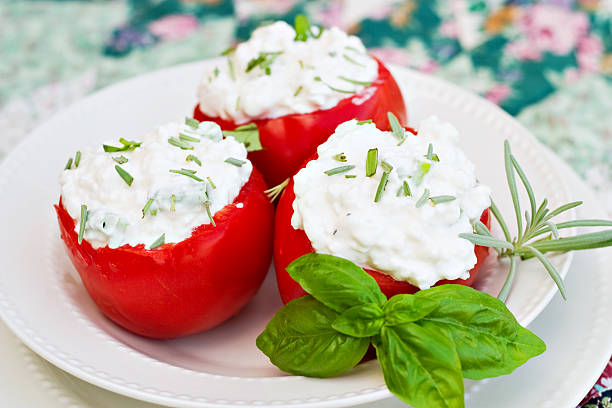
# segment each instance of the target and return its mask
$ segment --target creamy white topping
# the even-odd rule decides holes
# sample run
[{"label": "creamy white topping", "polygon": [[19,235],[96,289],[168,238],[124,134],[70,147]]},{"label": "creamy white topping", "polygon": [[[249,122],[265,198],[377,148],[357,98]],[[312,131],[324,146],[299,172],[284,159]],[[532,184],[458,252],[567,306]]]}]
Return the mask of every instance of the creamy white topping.
[{"label": "creamy white topping", "polygon": [[[220,127],[213,122],[202,122],[197,129],[178,123],[170,123],[159,128],[153,133],[143,138],[135,138],[142,145],[133,150],[113,153],[104,152],[102,144],[92,150],[83,150],[78,167],[63,171],[60,177],[62,201],[65,208],[76,222],[75,231],[79,229],[81,204],[87,205],[89,213],[83,237],[95,248],[107,246],[114,248],[127,244],[134,246],[144,243],[147,248],[164,233],[166,242],[179,242],[190,236],[194,228],[210,222],[204,203],[208,200],[212,215],[234,201],[252,172],[252,164],[246,159],[247,153],[244,145],[231,138],[223,139]],[[193,146],[193,150],[185,150],[168,143],[171,138],[179,139],[179,133],[200,141],[187,141],[185,147]],[[134,178],[130,187],[116,171],[117,164]],[[204,181],[198,181],[186,175],[169,172],[184,169],[195,171],[193,175]],[[224,161],[230,157],[243,161],[241,168]],[[187,155],[194,155],[201,163],[200,167],[195,160],[187,161]],[[127,157],[127,162],[119,164],[112,158]],[[121,142],[109,140],[105,144],[120,147]],[[153,200],[143,218],[143,210],[149,199]]]},{"label": "creamy white topping", "polygon": [[[249,40],[241,44],[218,64],[209,66],[205,69],[198,92],[200,108],[207,115],[241,123],[260,118],[273,118],[295,113],[306,113],[335,106],[339,101],[361,91],[378,76],[378,63],[366,54],[366,50],[360,39],[349,35],[335,27],[323,31],[319,38],[310,38],[306,41],[294,41],[296,33],[292,27],[283,21],[256,29]],[[246,72],[249,62],[261,56],[265,57],[265,61]],[[266,75],[266,66],[270,69]]]},{"label": "creamy white topping", "polygon": [[[326,142],[318,147],[318,159],[310,161],[294,178],[295,199],[293,206],[292,226],[296,229],[304,229],[316,252],[339,256],[350,260],[364,267],[376,270],[424,289],[443,279],[466,279],[476,262],[473,244],[457,235],[472,232],[471,221],[478,218],[490,204],[490,189],[476,181],[473,165],[458,146],[458,131],[451,125],[431,116],[418,126],[418,137],[409,133],[401,145],[391,132],[380,131],[372,124],[360,124],[355,120],[341,124]],[[375,175],[366,178],[366,159],[368,150],[378,148],[378,166]],[[384,170],[382,160],[392,166],[386,187],[378,202],[373,202]],[[430,197],[453,196],[455,200],[436,204],[429,198],[416,206],[427,188]],[[355,165],[353,170],[329,176],[324,172],[344,165]],[[408,183],[411,195],[404,196],[403,181]],[[347,158],[343,163],[333,157],[341,153]],[[433,147],[432,159],[426,158],[430,143]]]}]

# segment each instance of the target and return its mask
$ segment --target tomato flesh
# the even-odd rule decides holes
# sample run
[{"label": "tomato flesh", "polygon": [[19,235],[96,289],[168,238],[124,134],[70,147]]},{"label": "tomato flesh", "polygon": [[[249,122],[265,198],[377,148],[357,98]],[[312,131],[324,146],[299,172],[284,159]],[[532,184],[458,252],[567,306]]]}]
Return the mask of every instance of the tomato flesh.
[{"label": "tomato flesh", "polygon": [[[389,130],[387,113],[392,112],[398,119],[401,124],[405,124],[407,119],[404,101],[400,90],[392,75],[378,59],[378,77],[371,85],[359,93],[340,101],[335,107],[304,114],[292,114],[270,119],[256,119],[251,121],[257,125],[263,150],[250,152],[248,156],[258,170],[262,172],[269,186],[274,186],[295,174],[303,162],[315,152],[318,145],[326,141],[338,125],[350,119],[373,120],[379,129]],[[224,130],[233,130],[238,126],[236,123],[216,117],[211,117],[202,112],[198,104],[194,110],[194,118],[199,121],[214,121]]]},{"label": "tomato flesh", "polygon": [[[104,314],[114,322],[133,332],[147,337],[163,339],[179,337],[210,329],[236,314],[257,292],[270,266],[273,234],[273,207],[263,192],[266,185],[260,173],[254,170],[234,201],[215,214],[216,227],[206,224],[195,228],[191,236],[178,243],[168,243],[149,251],[141,244],[134,247],[127,245],[114,249],[107,247],[94,249],[85,239],[79,246],[74,221],[60,201],[56,208],[61,234],[69,256],[90,296]],[[236,208],[236,203],[243,203],[243,208]]]},{"label": "tomato flesh", "polygon": [[[293,181],[292,179],[280,199],[276,212],[274,243],[274,262],[278,288],[283,303],[285,304],[292,300],[303,296],[307,294],[297,282],[293,280],[286,270],[287,266],[294,260],[305,254],[315,252],[304,230],[295,230],[290,223],[293,212],[292,204],[295,199],[293,188]],[[382,291],[388,298],[398,294],[406,293],[411,294],[420,289],[407,282],[396,280],[390,276],[370,269],[365,269],[377,282]],[[448,284],[459,284],[471,286],[475,281],[489,251],[487,247],[475,246],[475,252],[477,259],[476,265],[471,269],[469,278],[465,280],[461,279],[440,281],[435,285]],[[490,229],[490,211],[486,208],[481,217],[481,221]]]}]

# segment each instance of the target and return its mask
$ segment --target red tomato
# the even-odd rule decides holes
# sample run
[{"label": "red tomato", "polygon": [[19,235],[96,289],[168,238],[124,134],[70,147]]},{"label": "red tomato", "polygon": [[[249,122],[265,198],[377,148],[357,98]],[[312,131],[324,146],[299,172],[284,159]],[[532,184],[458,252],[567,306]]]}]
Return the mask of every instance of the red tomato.
[{"label": "red tomato", "polygon": [[[91,297],[103,313],[116,323],[135,333],[152,338],[173,338],[191,334],[212,328],[238,313],[258,290],[269,268],[271,260],[273,224],[273,207],[263,192],[266,186],[261,174],[255,170],[234,201],[215,214],[216,228],[208,223],[195,228],[191,236],[178,243],[168,243],[149,251],[141,244],[135,247],[127,245],[114,249],[106,247],[95,249],[84,239],[79,246],[74,221],[60,202],[55,206],[63,240],[70,258]],[[235,203],[243,203],[243,208],[236,208]]]},{"label": "red tomato", "polygon": [[[318,145],[322,144],[333,132],[338,125],[348,120],[356,118],[360,120],[372,119],[379,129],[386,130],[390,129],[386,113],[393,112],[401,124],[406,124],[406,109],[400,89],[391,74],[378,59],[378,77],[371,85],[358,94],[341,100],[335,107],[306,114],[293,114],[271,119],[258,119],[251,121],[257,125],[263,150],[250,152],[248,157],[262,174],[270,186],[276,185],[295,174],[303,162],[315,152]],[[194,110],[194,118],[200,121],[215,121],[224,130],[234,130],[238,125],[217,117],[210,117],[203,113],[197,104]],[[371,95],[367,99],[363,100],[366,95]]]},{"label": "red tomato", "polygon": [[[315,252],[304,230],[296,230],[291,225],[291,218],[293,214],[292,204],[295,198],[293,187],[293,180],[291,180],[279,201],[276,213],[274,243],[274,259],[277,282],[281,298],[285,304],[294,299],[307,294],[298,283],[287,273],[286,268],[292,261],[307,253]],[[387,275],[373,270],[365,269],[377,282],[383,293],[388,297],[403,293],[415,293],[419,289],[405,281],[398,281]],[[475,252],[478,262],[470,272],[470,277],[465,280],[459,279],[451,281],[440,281],[436,285],[451,283],[471,286],[476,279],[479,271],[489,251],[487,247],[475,246]],[[480,220],[490,229],[490,223],[489,210],[485,209]]]}]

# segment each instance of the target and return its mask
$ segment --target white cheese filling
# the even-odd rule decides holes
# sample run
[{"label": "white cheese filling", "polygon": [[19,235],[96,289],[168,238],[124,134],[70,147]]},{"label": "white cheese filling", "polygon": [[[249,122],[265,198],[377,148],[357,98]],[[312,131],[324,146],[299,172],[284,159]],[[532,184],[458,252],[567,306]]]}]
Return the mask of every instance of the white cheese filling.
[{"label": "white cheese filling", "polygon": [[[403,144],[390,132],[379,131],[373,124],[359,124],[355,119],[341,124],[326,142],[317,148],[318,158],[309,162],[294,178],[295,199],[293,206],[292,227],[305,231],[316,252],[334,255],[348,259],[364,267],[387,274],[397,280],[406,281],[424,290],[442,279],[466,279],[476,262],[473,244],[457,235],[474,231],[471,224],[490,204],[490,189],[476,181],[473,165],[458,146],[458,131],[451,125],[431,116],[420,124],[417,137],[408,132]],[[366,157],[370,149],[377,149],[378,159],[376,174],[366,177]],[[392,166],[386,187],[375,203],[377,191],[387,164]],[[348,171],[332,175],[324,173],[331,169],[351,165],[356,166]],[[426,158],[430,144],[434,148],[430,159]],[[411,193],[408,197],[403,186],[405,181]],[[440,196],[445,196],[448,201],[436,203]],[[345,157],[345,161],[338,161],[339,154]],[[428,189],[428,199],[422,198]]]},{"label": "white cheese filling", "polygon": [[[108,246],[114,248],[127,244],[133,246],[144,244],[148,248],[164,233],[166,244],[179,242],[191,236],[194,228],[211,222],[206,209],[207,204],[212,215],[233,201],[249,178],[252,171],[252,164],[248,161],[245,146],[232,138],[223,139],[220,127],[213,122],[203,122],[196,128],[180,123],[169,123],[143,138],[135,138],[141,145],[129,151],[104,152],[102,144],[92,150],[83,150],[78,167],[73,163],[71,169],[63,171],[60,177],[62,203],[76,223],[75,229],[78,233],[81,219],[81,205],[86,205],[89,212],[83,236],[94,248]],[[130,186],[119,174],[115,166],[125,170],[133,179]],[[118,147],[124,146],[118,141],[109,140],[105,144]],[[225,162],[229,158],[237,159],[241,166]],[[186,175],[174,173],[169,170],[176,170],[193,175],[196,179]],[[172,145],[170,140],[184,148]],[[143,215],[143,209],[150,203]]]},{"label": "white cheese filling", "polygon": [[[310,38],[306,41],[294,41],[296,34],[294,28],[282,21],[256,29],[249,40],[240,44],[217,65],[210,65],[204,70],[198,93],[201,112],[211,117],[219,117],[239,124],[248,122],[254,119],[278,117],[296,113],[306,113],[334,107],[339,101],[361,91],[378,77],[378,63],[366,54],[366,50],[360,39],[349,35],[335,27],[324,30],[319,38]],[[253,64],[260,58],[259,63],[248,71],[249,63]]]}]

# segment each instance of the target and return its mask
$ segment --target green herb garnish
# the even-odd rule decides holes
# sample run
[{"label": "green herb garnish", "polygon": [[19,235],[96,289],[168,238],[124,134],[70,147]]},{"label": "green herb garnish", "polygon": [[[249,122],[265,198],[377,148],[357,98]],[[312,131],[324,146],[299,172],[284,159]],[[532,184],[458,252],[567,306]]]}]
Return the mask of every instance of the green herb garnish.
[{"label": "green herb garnish", "polygon": [[136,148],[141,146],[142,142],[130,141],[125,140],[127,139],[121,138],[119,140],[122,145],[123,143],[123,147],[117,147],[104,144],[102,149],[106,152],[114,152],[131,151],[135,149]]},{"label": "green herb garnish", "polygon": [[150,246],[149,249],[154,249],[159,247],[165,243],[165,233],[163,233],[160,237],[155,240]]},{"label": "green herb garnish", "polygon": [[222,134],[226,137],[232,137],[241,143],[245,145],[247,152],[257,151],[263,149],[263,147],[260,140],[258,126],[254,123],[250,123],[248,124],[239,126],[233,130],[224,130]]},{"label": "green herb garnish", "polygon": [[89,214],[89,212],[87,209],[87,205],[81,205],[80,214],[79,232],[78,235],[78,244],[80,245],[82,242],[85,229]]},{"label": "green herb garnish", "polygon": [[332,160],[333,159],[340,162],[346,162],[347,160],[347,158],[345,154],[343,153],[339,153],[333,156],[332,155]]},{"label": "green herb garnish", "polygon": [[274,202],[280,195],[284,189],[285,189],[289,182],[289,178],[288,178],[284,180],[284,181],[277,185],[271,188],[264,191],[264,192],[267,196],[271,202]]},{"label": "green herb garnish", "polygon": [[429,143],[427,152],[425,156],[428,160],[432,160],[433,154],[433,144],[431,143]]},{"label": "green herb garnish", "polygon": [[215,67],[214,72],[214,76],[215,78],[218,77],[218,76],[220,72],[219,68],[217,67]]},{"label": "green herb garnish", "polygon": [[174,169],[170,169],[169,172],[186,176],[191,178],[199,182],[203,182],[204,180],[200,178],[195,175],[196,171],[188,169],[180,169],[178,170]]},{"label": "green herb garnish", "polygon": [[329,255],[311,253],[298,258],[289,265],[287,272],[309,295],[291,301],[277,312],[256,340],[257,347],[281,370],[292,374],[313,377],[328,377],[338,375],[355,366],[362,360],[369,347],[373,344],[389,390],[406,403],[417,408],[447,407],[464,407],[464,378],[479,379],[508,374],[531,358],[545,352],[545,344],[534,334],[521,326],[503,303],[487,294],[463,285],[443,285],[420,291],[414,295],[404,294],[396,295],[387,300],[374,279],[362,269],[348,260]]},{"label": "green herb garnish", "polygon": [[216,189],[216,186],[210,177],[206,177],[206,178],[208,182],[212,188],[212,189]]},{"label": "green herb garnish", "polygon": [[80,162],[81,156],[81,152],[79,151],[77,151],[75,155],[74,164],[75,164],[75,168],[78,168]]},{"label": "green herb garnish", "polygon": [[345,175],[344,177],[348,179],[356,178],[358,176],[354,175]]},{"label": "green herb garnish", "polygon": [[178,147],[184,150],[192,150],[195,148],[194,147],[187,143],[174,137],[172,137],[168,139],[168,143],[176,147]]},{"label": "green herb garnish", "polygon": [[343,80],[350,83],[357,85],[361,85],[367,87],[371,86],[372,82],[362,81],[354,80],[343,76],[339,76],[339,79]]},{"label": "green herb garnish", "polygon": [[185,124],[190,127],[194,129],[198,129],[199,125],[199,121],[198,121],[195,119],[189,117],[185,117]]},{"label": "green herb garnish", "polygon": [[367,120],[359,120],[357,121],[357,125],[370,124],[374,123],[373,122],[372,118]]},{"label": "green herb garnish", "polygon": [[400,188],[397,193],[397,195],[398,197],[402,195],[402,194],[405,196],[411,196],[411,191],[408,182],[404,180],[401,187]]},{"label": "green herb garnish", "polygon": [[385,189],[388,182],[389,173],[385,171],[382,175],[376,193],[375,197],[374,202],[379,202]]},{"label": "green herb garnish", "polygon": [[448,195],[442,195],[438,196],[435,196],[429,197],[430,202],[435,205],[438,204],[450,202],[456,200],[456,197]]},{"label": "green herb garnish", "polygon": [[423,179],[428,172],[429,172],[431,167],[431,163],[425,162],[421,162],[418,168],[417,173],[415,177],[415,182],[417,186],[420,185],[423,180]]},{"label": "green herb garnish", "polygon": [[421,207],[426,202],[429,197],[430,192],[429,189],[424,189],[424,190],[421,196],[417,201],[415,205],[416,205],[417,208]]},{"label": "green herb garnish", "polygon": [[312,79],[318,82],[322,82],[324,84],[330,89],[336,92],[343,93],[353,94],[356,92],[352,90],[345,90],[333,87],[333,86],[322,80],[323,79],[319,76],[316,76]]},{"label": "green herb garnish", "polygon": [[130,186],[132,185],[134,179],[133,178],[129,173],[118,165],[114,165],[117,172],[129,187]]},{"label": "green herb garnish", "polygon": [[210,209],[211,202],[207,200],[204,203],[205,208],[210,221],[214,228],[215,226],[216,228],[216,224],[212,215]]},{"label": "green herb garnish", "polygon": [[382,162],[381,160],[381,166],[385,172],[390,173],[394,167],[387,162],[383,160]]},{"label": "green herb garnish", "polygon": [[188,142],[194,142],[199,143],[200,141],[200,139],[187,135],[183,133],[179,133],[179,138],[181,141]]},{"label": "green herb garnish", "polygon": [[405,139],[406,135],[405,129],[400,125],[399,121],[393,113],[389,112],[387,114],[390,127],[392,131],[393,136],[400,141],[398,145],[402,143],[403,143],[404,139]]},{"label": "green herb garnish", "polygon": [[195,163],[199,166],[203,165],[202,164],[198,157],[196,157],[196,156],[191,154],[186,157],[186,161],[191,161]]},{"label": "green herb garnish", "polygon": [[231,46],[229,47],[221,53],[221,56],[226,56],[235,52],[235,46]]},{"label": "green herb garnish", "polygon": [[65,166],[64,170],[68,170],[71,169],[73,161],[73,159],[74,158],[70,157],[67,162],[66,166]]},{"label": "green herb garnish", "polygon": [[142,210],[142,218],[144,219],[146,215],[154,201],[154,198],[149,198]]},{"label": "green herb garnish", "polygon": [[247,73],[254,69],[255,67],[260,66],[264,70],[267,75],[270,75],[270,66],[281,53],[283,52],[280,51],[276,52],[260,52],[258,57],[251,59],[247,64],[246,71]]},{"label": "green herb garnish", "polygon": [[174,194],[171,195],[170,204],[170,211],[173,212],[175,211],[175,202],[176,198]]},{"label": "green herb garnish", "polygon": [[302,86],[299,86],[295,92],[293,96],[296,97],[300,94],[303,88]]},{"label": "green herb garnish", "polygon": [[358,62],[346,54],[343,54],[344,59],[345,59],[350,62],[361,67],[366,67],[365,65],[359,62]]},{"label": "green herb garnish", "polygon": [[111,158],[116,162],[120,164],[124,164],[128,162],[128,158],[122,155],[118,156]]},{"label": "green herb garnish", "polygon": [[330,176],[343,173],[351,170],[355,168],[355,165],[344,165],[346,166],[341,166],[324,171],[324,173]]},{"label": "green herb garnish", "polygon": [[236,80],[236,78],[234,70],[234,66],[232,61],[228,55],[228,65],[230,76],[233,82],[234,81]]},{"label": "green herb garnish", "polygon": [[230,157],[226,159],[225,162],[238,167],[242,167],[246,162],[247,161],[237,159],[232,157]]},{"label": "green herb garnish", "polygon": [[294,27],[296,34],[294,41],[302,41],[304,42],[311,38],[319,39],[324,30],[324,27],[321,27],[317,35],[315,35],[312,29],[312,27],[307,17],[302,14],[298,14],[294,20]]},{"label": "green herb garnish", "polygon": [[367,177],[371,177],[376,174],[378,163],[378,148],[368,149],[366,160],[366,175]]}]

